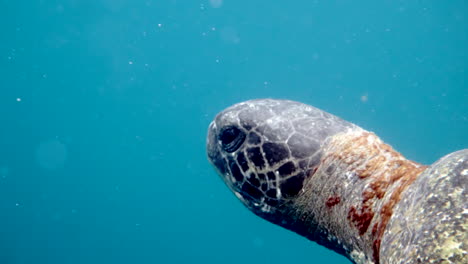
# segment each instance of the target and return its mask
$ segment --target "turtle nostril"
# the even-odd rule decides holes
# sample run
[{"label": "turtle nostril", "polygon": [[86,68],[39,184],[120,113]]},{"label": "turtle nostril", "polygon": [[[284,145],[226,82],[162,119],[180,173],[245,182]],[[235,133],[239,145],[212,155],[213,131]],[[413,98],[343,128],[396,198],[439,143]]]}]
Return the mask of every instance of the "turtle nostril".
[{"label": "turtle nostril", "polygon": [[229,126],[222,128],[222,129],[218,137],[218,138],[221,142],[222,148],[226,151],[230,153],[236,151],[243,143],[246,137],[246,135],[243,131],[238,128],[234,126]]}]

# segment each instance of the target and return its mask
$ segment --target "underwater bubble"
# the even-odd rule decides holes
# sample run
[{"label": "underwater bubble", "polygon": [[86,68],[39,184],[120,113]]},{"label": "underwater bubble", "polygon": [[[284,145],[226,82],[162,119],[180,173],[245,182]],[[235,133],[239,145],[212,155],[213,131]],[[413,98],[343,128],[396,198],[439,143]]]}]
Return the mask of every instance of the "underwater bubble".
[{"label": "underwater bubble", "polygon": [[67,151],[66,146],[62,143],[55,139],[46,141],[40,143],[36,150],[36,160],[39,166],[43,168],[52,170],[57,169],[63,167],[67,157]]},{"label": "underwater bubble", "polygon": [[362,95],[361,95],[360,99],[362,103],[363,102],[364,103],[368,101],[369,97],[368,99],[368,94],[367,93]]}]

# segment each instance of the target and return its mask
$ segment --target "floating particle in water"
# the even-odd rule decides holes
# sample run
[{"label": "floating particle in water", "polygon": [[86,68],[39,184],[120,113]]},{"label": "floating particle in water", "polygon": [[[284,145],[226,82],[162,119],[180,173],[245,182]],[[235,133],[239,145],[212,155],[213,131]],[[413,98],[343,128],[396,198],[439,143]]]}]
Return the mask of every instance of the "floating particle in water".
[{"label": "floating particle in water", "polygon": [[368,95],[366,94],[362,95],[361,94],[360,100],[365,103],[366,102],[368,101]]},{"label": "floating particle in water", "polygon": [[16,98],[17,103],[18,102],[21,102],[22,100],[22,99],[18,97],[19,98]]},{"label": "floating particle in water", "polygon": [[36,150],[36,161],[39,166],[45,169],[53,170],[55,169],[62,168],[67,158],[67,150],[66,146],[62,143],[55,139],[54,140],[50,140],[42,142],[39,144]]}]

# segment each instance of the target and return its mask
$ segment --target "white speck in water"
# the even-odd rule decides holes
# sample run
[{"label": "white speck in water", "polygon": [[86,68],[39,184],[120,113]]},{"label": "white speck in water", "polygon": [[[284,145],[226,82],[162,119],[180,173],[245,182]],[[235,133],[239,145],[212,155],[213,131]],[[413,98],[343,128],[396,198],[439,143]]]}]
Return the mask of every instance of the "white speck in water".
[{"label": "white speck in water", "polygon": [[63,167],[64,164],[67,158],[67,150],[66,146],[57,139],[52,140],[44,141],[39,144],[36,150],[36,161],[41,168],[52,170],[57,169]]},{"label": "white speck in water", "polygon": [[216,28],[214,27],[211,28],[212,31],[216,31]]},{"label": "white speck in water", "polygon": [[160,28],[163,26],[161,25],[163,24],[159,23],[156,25]]},{"label": "white speck in water", "polygon": [[216,59],[215,62],[218,63],[221,61],[218,59]]},{"label": "white speck in water", "polygon": [[19,98],[16,98],[17,103],[18,102],[21,102],[22,100],[22,99],[18,97]]},{"label": "white speck in water", "polygon": [[133,61],[129,61],[128,63],[129,65],[133,65]]},{"label": "white speck in water", "polygon": [[18,207],[21,205],[19,203],[15,203],[15,206]]},{"label": "white speck in water", "polygon": [[362,94],[360,98],[361,102],[365,102],[364,103],[368,101],[368,95],[367,94],[363,94],[363,96]]}]

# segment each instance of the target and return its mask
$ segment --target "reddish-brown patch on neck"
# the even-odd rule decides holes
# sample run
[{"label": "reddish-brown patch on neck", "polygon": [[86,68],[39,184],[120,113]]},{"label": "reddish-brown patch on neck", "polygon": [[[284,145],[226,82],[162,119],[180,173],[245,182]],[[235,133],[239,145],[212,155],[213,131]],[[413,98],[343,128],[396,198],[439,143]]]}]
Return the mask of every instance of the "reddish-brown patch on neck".
[{"label": "reddish-brown patch on neck", "polygon": [[356,207],[352,206],[351,207],[348,213],[348,219],[358,230],[360,235],[362,236],[367,230],[374,216],[374,213],[371,208],[367,205],[363,205],[360,209],[356,209]]},{"label": "reddish-brown patch on neck", "polygon": [[[342,166],[346,166],[346,171],[355,172],[357,176],[366,186],[361,195],[362,199],[360,204],[351,205],[349,209],[347,218],[350,224],[357,229],[359,235],[363,237],[368,242],[367,247],[371,250],[375,263],[379,263],[379,253],[381,240],[387,224],[392,215],[394,206],[398,203],[401,194],[416,178],[427,167],[405,159],[401,154],[397,152],[390,146],[382,142],[375,134],[365,131],[358,131],[360,132],[348,133],[336,136],[330,143],[333,147],[330,155],[325,159],[333,160]],[[373,224],[372,230],[369,232],[369,225]],[[387,192],[392,185],[392,193]]]},{"label": "reddish-brown patch on neck", "polygon": [[340,204],[341,198],[338,196],[331,196],[331,198],[330,196],[326,202],[326,206],[330,208],[338,204],[339,202]]}]

